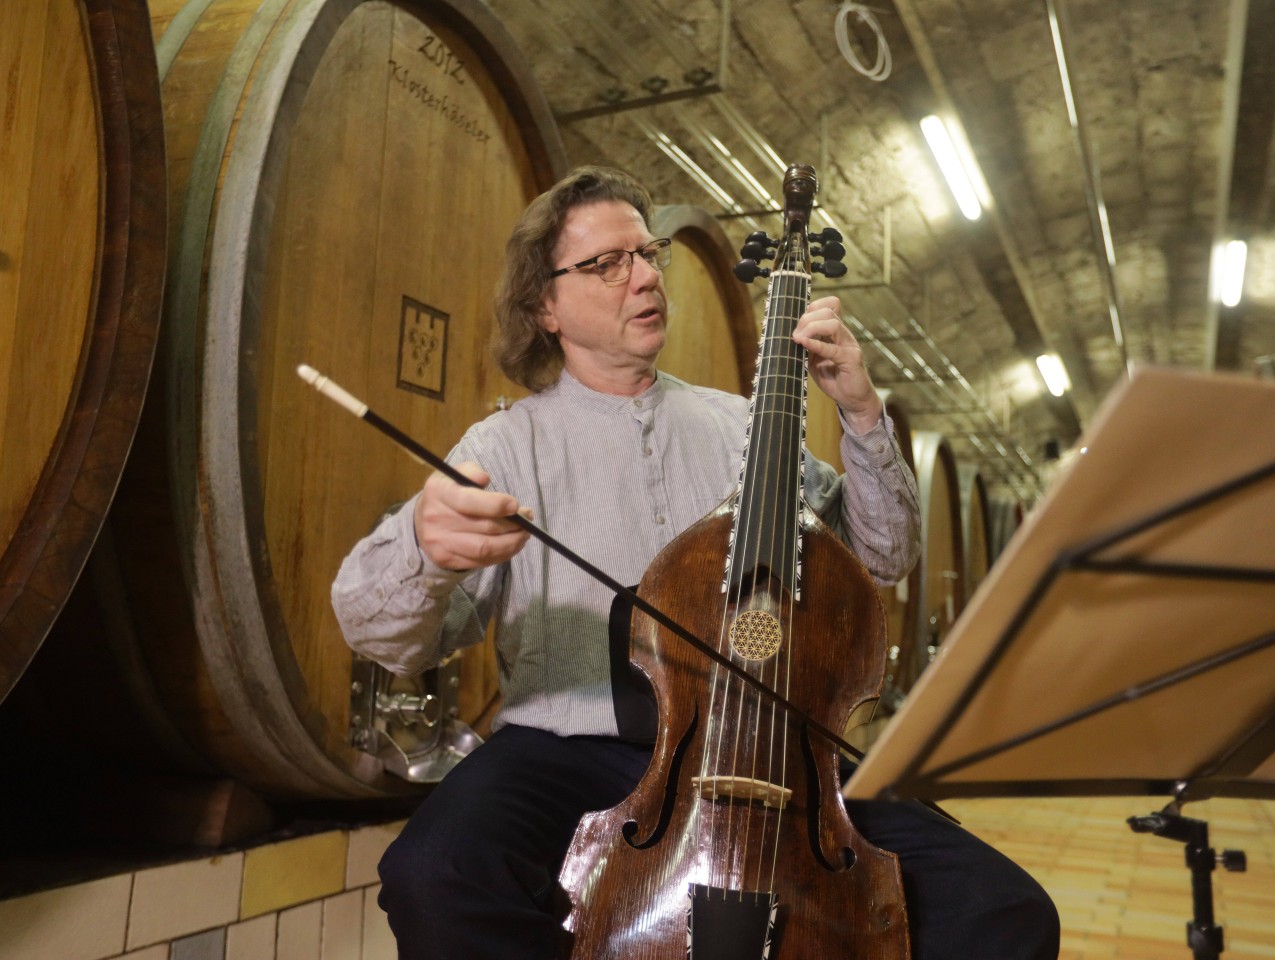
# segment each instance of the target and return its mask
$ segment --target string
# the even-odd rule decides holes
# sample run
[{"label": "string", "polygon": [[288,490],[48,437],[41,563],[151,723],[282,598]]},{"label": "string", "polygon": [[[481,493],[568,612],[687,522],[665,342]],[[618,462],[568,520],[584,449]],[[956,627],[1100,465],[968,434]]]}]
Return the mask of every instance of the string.
[{"label": "string", "polygon": [[[791,338],[791,329],[809,300],[809,273],[792,271],[789,256],[782,256],[784,266],[774,273],[768,294],[759,363],[750,407],[749,426],[736,501],[733,544],[727,560],[723,625],[732,606],[739,615],[745,598],[768,594],[759,576],[763,566],[773,577],[786,571],[790,603],[799,597],[798,573],[803,466],[801,442],[805,403],[805,355]],[[777,718],[772,706],[767,725],[763,703],[741,686],[736,696],[735,736],[729,766],[723,765],[725,719],[714,706],[709,713],[710,732],[701,765],[701,776],[726,772],[732,777],[740,775],[741,751],[750,765],[748,781],[758,781],[759,752],[765,747],[764,782],[786,789],[788,736],[787,717],[776,737]],[[726,848],[718,887],[728,889],[725,873],[734,864],[746,869],[752,842],[751,801],[738,804],[746,825],[741,841],[734,827],[735,803],[728,803],[724,833],[717,834],[716,804],[711,803],[707,835],[711,849]],[[760,890],[766,837],[771,838],[771,889],[774,880],[783,803],[775,803],[773,827],[771,805],[767,803],[761,818],[762,846],[758,851],[755,887]],[[774,673],[768,687],[777,688],[782,674],[789,690],[793,653],[790,616],[782,654],[763,661],[757,669]],[[754,526],[753,510],[772,521],[770,530]],[[731,704],[733,673],[722,696],[722,712]],[[720,671],[715,671],[711,703],[718,701]],[[789,532],[788,538],[778,536],[775,527]],[[786,527],[773,521],[787,517]],[[751,590],[745,575],[751,571]],[[782,616],[782,589],[778,599]],[[741,898],[746,884],[739,883]],[[776,450],[789,456],[773,456]]]},{"label": "string", "polygon": [[[735,586],[737,565],[744,556],[751,522],[751,499],[746,499],[744,493],[755,488],[755,477],[749,473],[757,467],[757,458],[749,456],[759,422],[758,400],[763,394],[762,384],[766,365],[766,339],[770,332],[772,315],[771,306],[775,286],[773,279],[768,289],[758,360],[750,398],[748,423],[734,504],[730,548],[727,553],[723,585],[722,630],[719,634],[719,646],[728,634],[726,626],[732,607],[739,612],[741,593]],[[704,752],[701,761],[700,775],[705,778],[713,771],[721,771],[722,738],[727,726],[719,717],[717,703],[721,677],[719,670],[712,673],[711,693]],[[716,849],[717,807],[713,790],[708,805],[707,828],[703,835],[707,837],[710,851]],[[728,885],[725,876],[713,876],[712,872],[718,861],[710,858],[710,883],[725,891]],[[730,838],[733,807],[729,807],[724,836]],[[729,707],[729,680],[728,689],[722,692],[722,713]],[[696,803],[697,810],[705,805]]]},{"label": "string", "polygon": [[[764,505],[760,522],[770,521],[765,536],[759,531],[756,546],[766,545],[765,567],[772,575],[784,569],[782,559],[775,556],[776,547],[782,547],[775,538],[776,522],[782,515],[782,448],[776,445],[776,430],[783,431],[786,425],[783,415],[784,378],[783,361],[792,309],[791,279],[782,267],[772,281],[776,289],[776,303],[772,312],[774,322],[767,331],[767,366],[763,388],[763,401],[768,407],[762,425],[766,430],[750,452],[765,464],[766,479],[757,499]],[[753,773],[754,777],[762,744],[762,710],[754,700],[754,718],[752,742]],[[774,783],[774,719],[772,713],[764,774],[766,783]],[[764,560],[760,554],[744,559],[752,566],[754,578],[752,596],[756,597],[760,586],[758,579]],[[769,808],[764,806],[761,819],[762,847],[759,851],[756,886],[760,888],[760,868],[762,863]],[[751,842],[751,834],[746,830],[740,858],[746,863]],[[741,707],[747,696],[740,690]],[[775,684],[777,673],[769,683]],[[748,817],[750,829],[753,818]]]},{"label": "string", "polygon": [[[780,433],[778,449],[793,458],[779,465],[786,471],[793,471],[787,487],[779,487],[788,501],[772,503],[772,516],[777,521],[786,518],[790,526],[783,528],[789,535],[781,545],[772,539],[771,551],[782,550],[778,569],[786,571],[790,577],[787,583],[790,604],[799,600],[798,563],[801,463],[799,408],[793,401],[800,399],[805,379],[798,381],[795,367],[799,348],[791,338],[791,330],[786,327],[780,334],[776,359],[777,401]],[[778,741],[780,756],[776,758],[776,714],[770,711],[770,737],[767,746],[767,782],[775,784],[782,790],[787,790],[788,723],[786,717],[779,722]],[[808,301],[808,274],[793,274],[787,283],[792,289],[785,293],[783,318],[793,325]],[[785,629],[782,658],[776,658],[771,686],[779,689],[781,671],[785,679],[784,692],[790,691],[792,665],[795,653],[791,614]],[[771,841],[771,880],[769,887],[773,889],[779,849],[779,832],[782,825],[784,806],[781,802],[776,805],[773,827],[762,837]],[[759,850],[757,888],[761,888],[760,878],[764,859]],[[770,810],[767,806],[763,820],[770,821]],[[802,264],[788,264],[791,271]],[[759,703],[759,716],[765,705]],[[775,770],[776,759],[779,767],[777,777]],[[799,244],[805,237],[797,237]]]},{"label": "string", "polygon": [[[803,465],[801,443],[805,403],[805,355],[791,338],[791,328],[809,301],[809,273],[792,271],[785,257],[785,268],[774,273],[768,295],[760,355],[750,406],[748,428],[735,501],[731,548],[727,558],[717,651],[728,657],[730,610],[740,613],[746,597],[763,595],[761,571],[764,567],[773,576],[786,570],[789,601],[799,598],[798,572]],[[756,781],[765,706],[742,685],[734,697],[736,720],[729,764],[724,764],[725,712],[732,704],[734,672],[724,677],[717,666],[712,668],[703,752],[700,758],[700,782],[714,785],[723,773],[736,778],[740,773],[741,743],[751,719],[751,749],[742,751],[750,762],[749,781]],[[696,799],[686,826],[691,836],[707,837],[710,852],[708,886],[726,892],[730,887],[729,874],[737,864],[743,880],[752,840],[751,801],[726,803],[725,825],[719,834],[716,788],[709,788],[707,805]],[[777,716],[770,708],[763,782],[786,788],[787,774],[788,724],[786,716],[776,737]],[[757,858],[755,887],[760,891],[765,837],[771,838],[770,889],[774,886],[782,805],[775,804],[775,825],[770,827],[771,807],[767,803],[762,816],[763,845]],[[773,657],[771,689],[775,689],[782,674],[789,691],[793,651],[790,616],[782,656]],[[735,807],[746,822],[743,839],[736,850]],[[773,520],[787,516],[789,538],[776,536]],[[772,530],[755,527],[753,511],[772,519]],[[780,776],[775,775],[777,741],[780,745],[778,761]],[[667,864],[663,876],[667,882],[674,865]],[[725,850],[725,857],[712,857],[712,851]],[[790,453],[787,457],[772,455],[776,449]],[[757,668],[764,674],[770,657]],[[786,485],[780,471],[790,471]],[[739,882],[739,893],[742,898],[746,884]]]},{"label": "string", "polygon": [[[800,419],[801,404],[784,403],[804,396],[804,377],[800,378],[800,395],[789,397],[796,346],[787,328],[778,323],[793,324],[808,300],[808,274],[802,274],[794,292],[794,277],[781,270],[771,281],[757,374],[750,404],[749,422],[733,519],[732,549],[728,554],[718,650],[727,656],[729,612],[741,613],[745,595],[756,597],[761,591],[760,570],[764,566],[772,573],[787,569],[795,577],[795,543],[780,542],[773,532],[754,528],[752,511],[759,502],[761,519],[790,515],[794,537],[800,535],[796,524],[800,487],[800,446],[788,461],[768,455],[775,449],[775,433],[778,428],[781,450],[793,442],[788,436]],[[722,690],[722,670],[711,671],[710,698],[700,772],[702,783],[716,784],[715,775],[739,776],[741,753],[750,761],[749,780],[756,780],[762,721],[762,704],[741,685],[734,697],[736,720],[729,764],[724,764],[726,723],[725,712],[732,703],[734,674],[727,676]],[[687,826],[691,833],[707,837],[710,851],[723,848],[728,852],[721,858],[709,857],[709,886],[726,891],[730,886],[728,875],[737,858],[742,870],[746,865],[751,842],[750,804],[726,803],[725,825],[719,830],[715,789],[710,789],[706,830],[700,834],[700,811],[706,805],[695,801]],[[765,782],[774,783],[775,713],[771,709]],[[734,823],[737,805],[746,825],[740,850],[731,848],[737,839]],[[741,750],[741,740],[747,728],[746,716],[752,718],[751,750]],[[775,473],[796,468],[786,487]],[[755,552],[764,538],[769,556],[749,555],[748,548]],[[774,658],[774,687],[781,671],[779,658]],[[786,490],[795,502],[782,504],[779,497]],[[765,857],[758,855],[757,888]],[[752,571],[751,590],[746,590],[745,572]],[[785,652],[791,669],[791,645]],[[786,728],[782,766],[786,763]],[[796,596],[795,581],[790,587],[790,596]]]},{"label": "string", "polygon": [[[792,604],[800,600],[801,510],[803,501],[804,460],[803,453],[806,376],[805,352],[788,335],[786,347],[789,356],[788,373],[790,385],[796,388],[791,416],[784,418],[784,450],[793,451],[794,460],[787,467],[796,473],[792,480],[792,502],[787,505],[792,524],[786,548],[791,550],[792,562],[787,567],[791,578],[788,586]],[[774,748],[773,730],[777,719],[781,728],[779,740],[781,747],[779,786],[787,789],[790,717],[777,718],[771,706],[772,732],[772,752]],[[792,665],[796,657],[793,617],[789,616],[784,640],[785,676],[784,693],[791,693]],[[810,278],[806,262],[799,264],[803,271],[798,282],[798,288],[790,314],[796,316],[808,306]],[[779,838],[785,808],[781,803],[776,811],[772,842],[770,888],[773,889],[778,864]],[[800,238],[801,254],[805,254],[805,235]],[[771,684],[779,688],[778,675]],[[792,438],[786,435],[790,429],[793,433]]]},{"label": "string", "polygon": [[[758,415],[757,403],[760,395],[764,366],[766,336],[770,326],[770,298],[773,288],[773,281],[768,292],[758,359],[750,398],[748,422],[733,511],[731,539],[724,572],[722,614],[720,619],[719,650],[729,639],[729,610],[739,610],[740,593],[734,588],[736,559],[743,552],[747,538],[745,533],[751,521],[748,511],[751,504],[742,494],[753,486],[747,471],[756,464],[749,454]],[[701,777],[708,777],[711,771],[720,770],[721,738],[726,728],[725,721],[719,721],[717,703],[721,680],[720,671],[713,670],[704,754],[701,758]],[[711,851],[716,847],[716,822],[717,808],[714,791],[707,806],[709,813],[706,834]],[[710,885],[714,879],[721,890],[727,889],[725,876],[711,876],[715,861],[710,860]],[[729,702],[729,680],[728,689],[722,692],[722,712],[727,709]],[[728,816],[724,834],[729,838],[732,818]],[[697,811],[704,805],[696,803]]]},{"label": "string", "polygon": [[[758,415],[750,430],[748,452],[753,468],[752,484],[745,499],[748,509],[759,513],[755,521],[749,514],[743,548],[736,560],[741,575],[731,577],[740,586],[735,605],[738,612],[743,606],[745,597],[753,601],[749,606],[754,608],[761,588],[760,572],[764,564],[769,571],[775,569],[773,528],[769,530],[762,527],[766,519],[776,517],[777,465],[771,454],[775,452],[773,438],[777,413],[775,401],[782,391],[776,388],[776,378],[781,372],[778,368],[784,333],[782,322],[788,312],[787,279],[781,270],[772,275],[757,394]],[[741,687],[737,694],[735,737],[730,776],[739,775],[740,739],[748,729],[745,720],[746,707],[751,707],[752,724],[750,780],[756,779],[760,732],[760,713]],[[746,826],[742,840],[729,823],[724,843],[738,859],[741,870],[745,869],[751,844],[752,804],[750,799],[738,805]],[[752,573],[751,587],[747,591],[743,574]],[[760,549],[764,544],[771,553],[763,558]],[[768,764],[765,782],[771,782],[772,774]],[[742,898],[745,883],[739,883]],[[732,849],[731,844],[737,842],[740,849]]]}]

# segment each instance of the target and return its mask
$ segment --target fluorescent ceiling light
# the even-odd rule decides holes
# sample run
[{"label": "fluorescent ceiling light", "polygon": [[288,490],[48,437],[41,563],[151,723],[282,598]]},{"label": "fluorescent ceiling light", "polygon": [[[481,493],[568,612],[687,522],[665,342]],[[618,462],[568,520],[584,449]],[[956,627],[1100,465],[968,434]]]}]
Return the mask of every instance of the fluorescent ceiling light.
[{"label": "fluorescent ceiling light", "polygon": [[1036,364],[1051,394],[1059,398],[1070,388],[1071,384],[1062,361],[1057,354],[1042,354],[1036,358]]},{"label": "fluorescent ceiling light", "polygon": [[1221,301],[1227,307],[1236,307],[1242,298],[1247,251],[1247,244],[1241,240],[1232,240],[1225,245],[1222,261],[1221,275],[1218,287]]},{"label": "fluorescent ceiling light", "polygon": [[968,220],[977,220],[981,213],[981,206],[969,175],[962,164],[952,139],[943,121],[937,115],[930,115],[920,121],[921,129],[959,207]]}]

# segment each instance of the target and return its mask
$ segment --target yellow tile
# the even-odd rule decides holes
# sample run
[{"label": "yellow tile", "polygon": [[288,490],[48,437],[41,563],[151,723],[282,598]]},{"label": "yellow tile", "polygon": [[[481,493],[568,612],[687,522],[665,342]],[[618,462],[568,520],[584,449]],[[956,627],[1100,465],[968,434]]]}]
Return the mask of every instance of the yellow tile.
[{"label": "yellow tile", "polygon": [[0,902],[0,954],[25,960],[100,960],[117,955],[124,949],[132,875],[122,875]]},{"label": "yellow tile", "polygon": [[343,890],[347,850],[347,833],[334,831],[248,850],[245,856],[240,917],[245,919],[339,893]]},{"label": "yellow tile", "polygon": [[130,950],[230,923],[238,919],[238,905],[244,854],[236,853],[139,871],[135,876],[126,945]]},{"label": "yellow tile", "polygon": [[386,848],[400,833],[406,821],[402,820],[391,823],[365,827],[352,831],[349,836],[349,848],[345,884],[347,890],[378,883],[377,865]]},{"label": "yellow tile", "polygon": [[269,913],[258,917],[229,926],[227,930],[226,951],[226,960],[275,960],[277,914]]}]

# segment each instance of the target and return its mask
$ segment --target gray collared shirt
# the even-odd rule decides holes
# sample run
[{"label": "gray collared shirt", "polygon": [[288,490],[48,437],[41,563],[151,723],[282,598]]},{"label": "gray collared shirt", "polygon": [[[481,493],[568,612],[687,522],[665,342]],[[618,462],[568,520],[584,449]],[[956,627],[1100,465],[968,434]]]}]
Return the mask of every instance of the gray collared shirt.
[{"label": "gray collared shirt", "polygon": [[[449,462],[477,461],[491,478],[490,488],[513,494],[553,536],[623,584],[636,584],[657,552],[736,490],[744,444],[749,401],[739,396],[688,384],[662,373],[648,390],[635,398],[594,392],[564,372],[556,385],[472,426],[447,458]],[[617,730],[611,691],[607,625],[613,594],[535,538],[508,563],[462,574],[438,568],[418,548],[413,523],[414,498],[355,546],[342,565],[332,588],[333,607],[350,647],[396,673],[409,676],[435,665],[455,649],[484,640],[486,623],[494,616],[503,704],[493,726],[516,723],[563,734],[614,735]],[[889,418],[861,437],[844,432],[840,450],[846,475],[810,457],[805,470],[806,503],[852,548],[879,583],[896,582],[912,568],[919,551],[919,515],[916,485],[899,452]]]}]

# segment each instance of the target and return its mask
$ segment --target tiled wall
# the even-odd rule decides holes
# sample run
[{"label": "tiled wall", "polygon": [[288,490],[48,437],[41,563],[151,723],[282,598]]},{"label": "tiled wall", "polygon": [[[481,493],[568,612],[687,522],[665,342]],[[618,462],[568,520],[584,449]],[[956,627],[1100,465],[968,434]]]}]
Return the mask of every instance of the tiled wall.
[{"label": "tiled wall", "polygon": [[376,867],[383,850],[403,826],[402,822],[313,835],[225,855],[157,867],[0,902],[0,956],[8,960],[246,960],[396,960],[394,941],[376,899],[379,888]]}]

